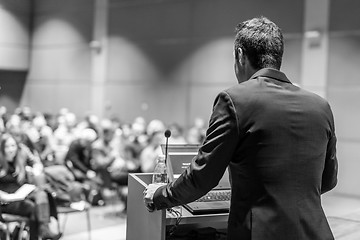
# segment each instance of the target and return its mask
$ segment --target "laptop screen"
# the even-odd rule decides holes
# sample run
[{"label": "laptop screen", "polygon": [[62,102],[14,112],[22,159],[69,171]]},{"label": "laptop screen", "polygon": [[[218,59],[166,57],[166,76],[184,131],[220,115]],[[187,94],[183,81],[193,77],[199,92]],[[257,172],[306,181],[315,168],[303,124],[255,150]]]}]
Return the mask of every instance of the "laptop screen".
[{"label": "laptop screen", "polygon": [[[176,180],[190,165],[194,157],[197,156],[198,152],[197,151],[189,152],[170,152],[169,150],[168,154],[167,167],[168,167],[169,179],[172,181]],[[218,184],[214,189],[230,189],[230,185],[228,172],[227,168],[224,174],[220,180]]]},{"label": "laptop screen", "polygon": [[169,152],[168,155],[168,165],[169,163],[171,167],[171,171],[174,179],[177,179],[190,165],[192,160],[197,154],[197,152]]},{"label": "laptop screen", "polygon": [[[197,153],[200,147],[200,145],[198,144],[168,144],[168,153],[175,152],[195,152]],[[161,148],[164,155],[166,152],[166,144],[161,144]]]}]

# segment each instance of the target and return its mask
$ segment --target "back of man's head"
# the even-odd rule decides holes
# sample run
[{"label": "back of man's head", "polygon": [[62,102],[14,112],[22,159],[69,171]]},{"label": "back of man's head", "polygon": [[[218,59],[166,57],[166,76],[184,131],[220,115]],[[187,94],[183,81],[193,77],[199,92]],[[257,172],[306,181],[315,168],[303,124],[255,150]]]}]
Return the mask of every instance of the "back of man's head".
[{"label": "back of man's head", "polygon": [[281,66],[283,51],[284,50],[283,37],[281,30],[277,25],[268,19],[264,17],[258,17],[243,22],[237,25],[236,29],[235,48],[237,52],[240,47],[246,56],[247,56],[251,64],[254,69],[259,69],[268,67],[277,69],[279,70]]}]

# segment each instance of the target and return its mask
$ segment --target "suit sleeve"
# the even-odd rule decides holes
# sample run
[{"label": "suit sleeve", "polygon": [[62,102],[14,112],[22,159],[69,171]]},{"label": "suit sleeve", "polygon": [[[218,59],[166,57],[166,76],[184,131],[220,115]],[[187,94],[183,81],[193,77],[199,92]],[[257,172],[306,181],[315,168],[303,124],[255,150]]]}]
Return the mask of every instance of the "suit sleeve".
[{"label": "suit sleeve", "polygon": [[153,200],[156,209],[163,209],[191,202],[206,194],[210,190],[217,185],[232,158],[238,143],[238,122],[235,108],[230,97],[226,92],[221,92],[214,101],[213,111],[209,123],[209,127],[206,133],[206,137],[203,144],[200,148],[197,156],[192,161],[190,166],[176,181],[161,187],[155,192]]},{"label": "suit sleeve", "polygon": [[336,155],[336,145],[337,139],[335,134],[335,130],[333,116],[330,109],[331,121],[330,119],[330,124],[329,143],[328,141],[326,156],[324,169],[322,177],[322,181],[321,192],[322,194],[327,192],[331,190],[335,187],[337,183],[338,163]]}]

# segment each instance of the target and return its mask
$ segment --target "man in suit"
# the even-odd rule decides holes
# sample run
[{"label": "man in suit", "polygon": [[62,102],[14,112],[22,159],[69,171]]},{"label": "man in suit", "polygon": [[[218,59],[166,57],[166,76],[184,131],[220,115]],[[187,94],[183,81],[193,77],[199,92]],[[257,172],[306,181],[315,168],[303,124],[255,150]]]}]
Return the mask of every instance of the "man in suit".
[{"label": "man in suit", "polygon": [[283,51],[283,39],[281,31],[276,24],[264,17],[259,17],[238,24],[234,47],[235,71],[239,84],[218,94],[215,100],[211,117],[204,142],[189,168],[176,181],[163,186],[151,184],[144,192],[144,200],[149,209],[162,209],[194,201],[217,185],[225,170],[228,166],[232,188],[231,204],[228,222],[228,239],[245,240],[277,240],[281,239],[314,240],[334,239],[321,205],[321,194],[333,189],[337,183],[336,140],[332,110],[326,100],[295,85],[280,70]]}]

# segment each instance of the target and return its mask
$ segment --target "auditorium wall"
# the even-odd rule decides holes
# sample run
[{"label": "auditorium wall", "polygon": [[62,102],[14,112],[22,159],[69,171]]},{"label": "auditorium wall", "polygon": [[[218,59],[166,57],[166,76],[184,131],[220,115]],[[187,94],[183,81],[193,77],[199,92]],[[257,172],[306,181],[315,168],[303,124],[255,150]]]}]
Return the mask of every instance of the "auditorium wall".
[{"label": "auditorium wall", "polygon": [[40,111],[52,113],[56,113],[61,107],[66,107],[77,114],[82,115],[87,111],[91,110],[91,80],[91,54],[89,44],[92,37],[93,18],[94,6],[92,1],[84,0],[44,0],[42,1],[34,1],[34,6],[30,64],[29,72],[22,99],[21,98],[22,105],[30,106],[35,111]]},{"label": "auditorium wall", "polygon": [[[125,121],[131,121],[137,116],[143,116],[148,120],[159,118],[168,123],[177,122],[185,126],[191,125],[194,118],[199,117],[208,120],[214,98],[217,92],[236,83],[233,68],[233,49],[234,29],[237,23],[253,16],[264,15],[279,23],[285,34],[286,47],[284,67],[294,82],[298,82],[300,78],[302,14],[303,1],[293,1],[279,0],[270,3],[259,0],[255,1],[225,1],[183,0],[174,1],[142,0],[129,1],[109,0],[108,5],[108,27],[106,75],[106,83],[103,89],[105,98],[101,99],[105,109],[103,115],[109,116],[115,114]],[[22,105],[29,105],[36,110],[53,112],[62,107],[67,107],[79,115],[92,111],[91,97],[94,84],[91,80],[91,45],[94,22],[94,2],[86,0],[66,0],[62,1],[50,0],[35,0],[30,70],[22,100]]]},{"label": "auditorium wall", "polygon": [[31,17],[31,6],[30,1],[14,0],[0,0],[0,27],[1,31],[0,36],[0,104],[6,106],[11,111],[15,109],[20,103],[29,66],[29,53]]},{"label": "auditorium wall", "polygon": [[[214,98],[219,91],[236,84],[236,80],[233,68],[233,48],[234,32],[236,24],[248,18],[262,14],[279,23],[285,33],[287,42],[284,67],[295,82],[299,80],[301,54],[302,8],[302,1],[282,1],[278,0],[274,2],[260,1],[191,1],[121,1],[111,0],[109,10],[109,48],[108,87],[106,96],[112,96],[111,102],[114,108],[127,115],[122,117],[132,119],[138,115],[144,115],[147,119],[160,118],[168,122],[177,121],[184,125],[190,125],[195,117],[200,117],[207,120],[210,115]],[[134,109],[131,113],[125,109]],[[285,14],[279,14],[280,10]]]}]

